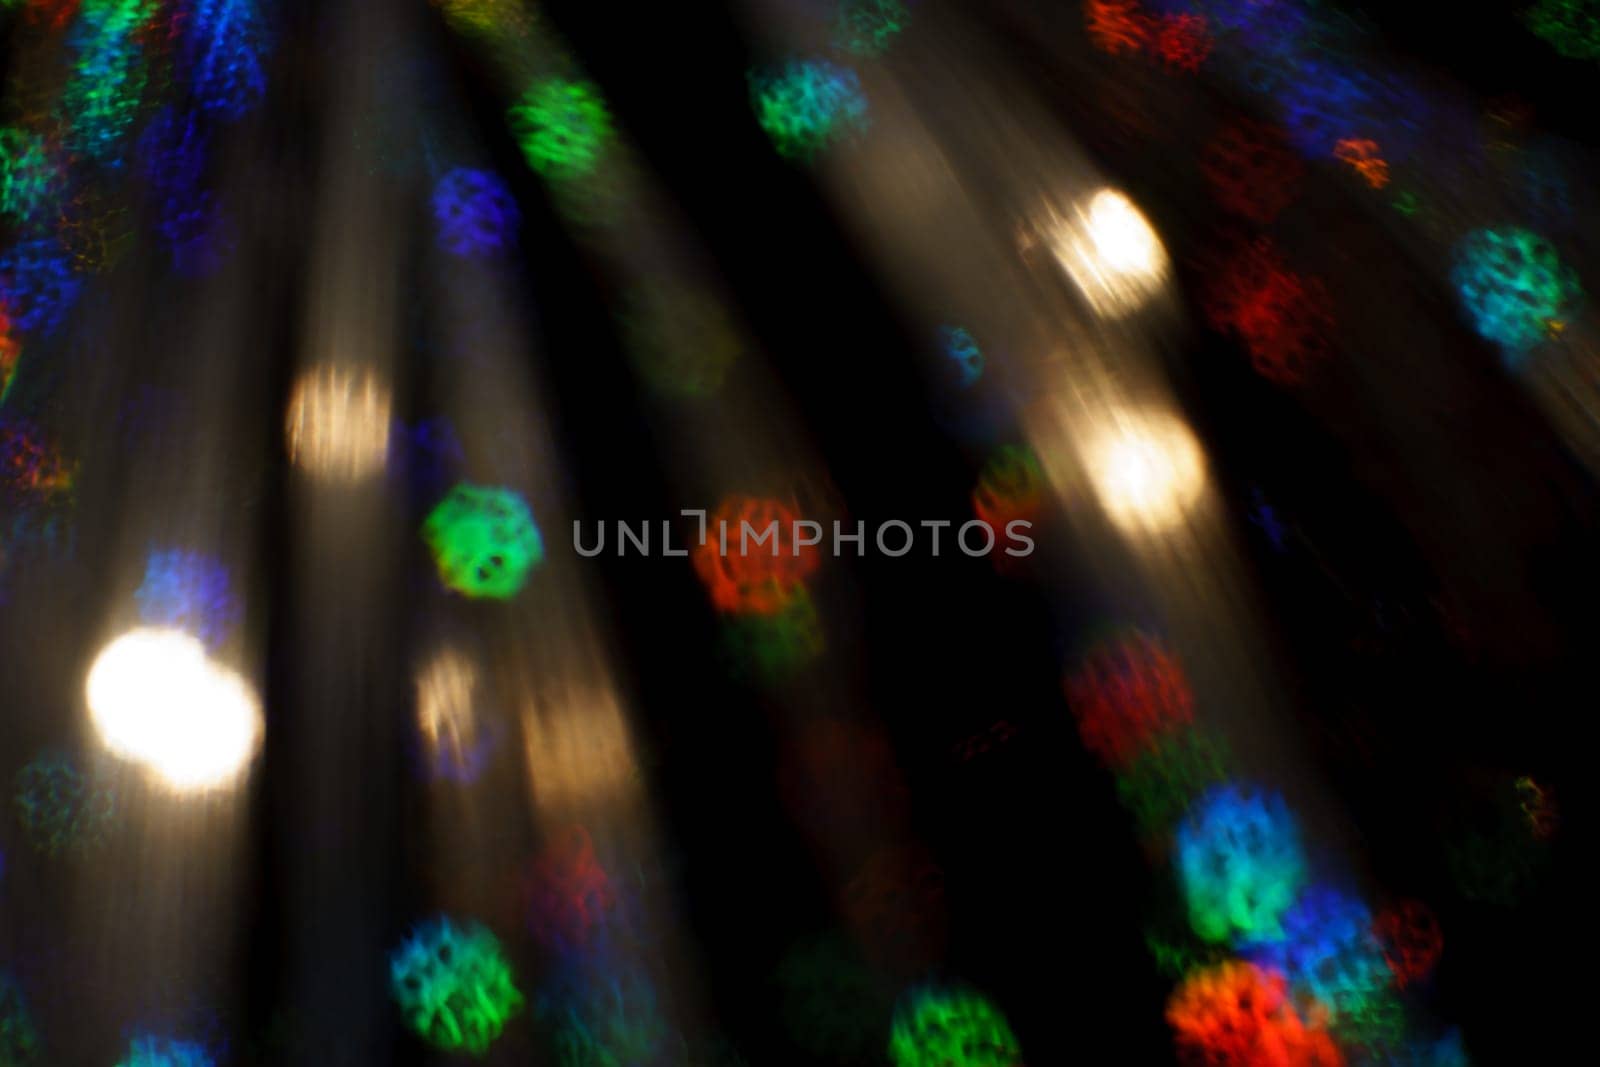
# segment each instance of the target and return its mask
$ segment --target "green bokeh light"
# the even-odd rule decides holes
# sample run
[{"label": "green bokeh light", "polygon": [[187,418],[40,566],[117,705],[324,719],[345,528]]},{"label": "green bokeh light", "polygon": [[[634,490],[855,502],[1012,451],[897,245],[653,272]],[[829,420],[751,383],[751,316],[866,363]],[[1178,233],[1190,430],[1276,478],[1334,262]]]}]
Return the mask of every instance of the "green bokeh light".
[{"label": "green bokeh light", "polygon": [[544,554],[542,537],[525,502],[517,493],[505,488],[476,486],[463,483],[455,486],[427,517],[422,534],[432,553],[444,585],[471,598],[509,599],[522,589],[530,570],[542,561]]},{"label": "green bokeh light", "polygon": [[842,0],[836,22],[835,41],[842,48],[857,55],[868,57],[882,54],[896,36],[904,30],[909,21],[910,14],[905,4],[899,0]]},{"label": "green bokeh light", "polygon": [[547,179],[561,181],[582,177],[593,172],[614,135],[611,115],[597,87],[592,82],[550,78],[534,84],[507,113],[510,128],[529,166]]},{"label": "green bokeh light", "polygon": [[1600,0],[1540,0],[1527,11],[1524,18],[1531,32],[1547,42],[1561,55],[1581,59],[1600,59]]},{"label": "green bokeh light", "polygon": [[855,72],[825,61],[796,61],[776,71],[753,71],[749,76],[752,103],[759,125],[768,134],[780,156],[809,162],[818,152],[850,133],[864,129],[868,122],[867,104]]},{"label": "green bokeh light", "polygon": [[922,989],[909,992],[896,1007],[891,1028],[889,1054],[894,1067],[1021,1067],[1021,1047],[1004,1016],[984,997],[970,990],[936,990]]},{"label": "green bokeh light", "polygon": [[488,929],[474,922],[460,923],[441,917],[416,932],[391,958],[391,988],[407,1025],[431,1044],[446,1051],[483,1055],[525,1004],[499,942]]}]

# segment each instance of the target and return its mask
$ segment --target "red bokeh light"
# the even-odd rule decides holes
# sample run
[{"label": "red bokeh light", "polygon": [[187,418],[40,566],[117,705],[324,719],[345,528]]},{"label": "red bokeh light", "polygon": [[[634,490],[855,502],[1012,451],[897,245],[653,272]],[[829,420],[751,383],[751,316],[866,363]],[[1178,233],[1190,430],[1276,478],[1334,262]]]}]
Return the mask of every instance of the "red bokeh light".
[{"label": "red bokeh light", "polygon": [[1182,667],[1160,642],[1144,634],[1133,634],[1095,648],[1065,681],[1066,696],[1086,748],[1109,767],[1125,768],[1163,734],[1193,720],[1193,695]]},{"label": "red bokeh light", "polygon": [[1166,1012],[1184,1062],[1215,1067],[1340,1067],[1345,1060],[1329,1034],[1314,1020],[1309,1024],[1301,1019],[1289,997],[1284,975],[1238,960],[1191,972],[1169,999]]},{"label": "red bokeh light", "polygon": [[[790,603],[803,582],[821,563],[818,545],[795,546],[795,524],[800,518],[794,509],[778,500],[737,496],[726,499],[707,520],[705,540],[692,551],[693,564],[717,610],[734,613],[770,615],[779,612]],[[753,531],[748,539],[740,538],[746,522]],[[765,537],[774,521],[778,527],[774,537]],[[725,552],[722,532],[726,531]]]},{"label": "red bokeh light", "polygon": [[1214,198],[1224,210],[1261,224],[1271,222],[1296,198],[1305,167],[1298,154],[1291,149],[1281,128],[1268,123],[1244,119],[1231,123],[1218,133],[1205,149],[1202,166]]},{"label": "red bokeh light", "polygon": [[1373,930],[1381,945],[1384,957],[1395,978],[1396,986],[1403,988],[1428,976],[1434,969],[1443,951],[1443,934],[1437,919],[1429,908],[1420,901],[1402,901],[1380,912],[1374,921]]},{"label": "red bokeh light", "polygon": [[586,946],[618,902],[609,877],[596,858],[591,837],[582,826],[572,826],[563,830],[532,862],[522,881],[521,890],[531,932],[544,946],[561,951],[569,951]]},{"label": "red bokeh light", "polygon": [[1113,55],[1138,53],[1146,48],[1152,33],[1152,19],[1144,13],[1136,0],[1087,0],[1084,6],[1086,29],[1092,43],[1101,50]]},{"label": "red bokeh light", "polygon": [[1212,327],[1239,337],[1255,369],[1265,378],[1288,386],[1303,382],[1313,367],[1325,358],[1334,321],[1331,301],[1321,280],[1302,276],[1288,267],[1270,238],[1261,237],[1225,257],[1215,271],[1203,303]]},{"label": "red bokeh light", "polygon": [[1169,69],[1192,73],[1197,72],[1211,52],[1214,44],[1206,18],[1196,12],[1165,15],[1156,26],[1154,48]]},{"label": "red bokeh light", "polygon": [[1372,189],[1381,189],[1389,183],[1389,165],[1382,155],[1380,147],[1377,142],[1369,139],[1345,138],[1336,143],[1335,157],[1355,169]]}]

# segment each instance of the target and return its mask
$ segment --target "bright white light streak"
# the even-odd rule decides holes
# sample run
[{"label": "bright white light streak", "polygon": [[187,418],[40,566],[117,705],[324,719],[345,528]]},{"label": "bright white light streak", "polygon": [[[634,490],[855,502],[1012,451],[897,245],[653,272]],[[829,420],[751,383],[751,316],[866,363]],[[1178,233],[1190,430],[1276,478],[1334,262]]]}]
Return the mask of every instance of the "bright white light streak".
[{"label": "bright white light streak", "polygon": [[1052,219],[1046,235],[1054,255],[1099,317],[1114,319],[1133,314],[1163,290],[1169,271],[1169,260],[1162,241],[1138,208],[1123,193],[1103,188],[1076,206],[1069,217]]},{"label": "bright white light streak", "polygon": [[1086,444],[1086,464],[1102,509],[1119,528],[1128,533],[1158,533],[1182,521],[1197,502],[1205,485],[1205,463],[1201,446],[1186,423],[1165,411],[1135,411],[1118,412]]},{"label": "bright white light streak", "polygon": [[231,670],[213,662],[198,639],[177,629],[135,629],[115,639],[98,655],[87,677],[86,692],[92,721],[104,746],[115,755],[143,766],[174,791],[187,793],[222,788],[233,784],[247,768],[259,748],[262,736],[262,718],[256,695],[248,683]]}]

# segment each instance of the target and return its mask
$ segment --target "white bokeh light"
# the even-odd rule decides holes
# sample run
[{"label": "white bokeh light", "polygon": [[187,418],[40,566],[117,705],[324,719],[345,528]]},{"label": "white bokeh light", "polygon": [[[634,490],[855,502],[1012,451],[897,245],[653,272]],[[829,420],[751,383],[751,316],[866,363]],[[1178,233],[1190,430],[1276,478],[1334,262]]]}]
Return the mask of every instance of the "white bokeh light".
[{"label": "white bokeh light", "polygon": [[1077,207],[1070,218],[1057,218],[1050,227],[1049,241],[1056,257],[1098,316],[1117,319],[1137,311],[1163,289],[1170,266],[1164,246],[1150,223],[1129,198],[1113,189],[1101,189]]},{"label": "white bokeh light", "polygon": [[1163,412],[1125,413],[1090,442],[1087,459],[1090,473],[1102,508],[1119,527],[1129,532],[1156,532],[1180,522],[1199,497],[1206,481],[1202,449],[1188,426],[1179,418]]},{"label": "white bokeh light", "polygon": [[92,722],[109,752],[143,766],[174,791],[190,792],[227,787],[243,774],[259,748],[263,723],[257,697],[247,682],[232,671],[211,661],[201,641],[177,629],[135,629],[115,639],[99,654],[87,677],[86,691]]},{"label": "white bokeh light", "polygon": [[319,479],[334,483],[356,483],[380,471],[387,461],[392,405],[389,389],[370,368],[353,368],[325,365],[305,372],[296,384],[287,411],[285,431],[291,460]]}]

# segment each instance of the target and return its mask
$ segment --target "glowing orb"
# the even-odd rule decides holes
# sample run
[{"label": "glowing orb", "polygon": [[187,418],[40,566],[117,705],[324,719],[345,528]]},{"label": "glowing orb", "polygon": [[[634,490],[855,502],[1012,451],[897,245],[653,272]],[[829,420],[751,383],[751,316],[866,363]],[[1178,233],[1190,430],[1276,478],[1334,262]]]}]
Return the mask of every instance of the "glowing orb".
[{"label": "glowing orb", "polygon": [[983,996],[969,989],[917,989],[905,994],[897,1004],[891,1024],[889,1054],[894,1067],[1020,1067],[1022,1062],[1020,1044],[1003,1014]]},{"label": "glowing orb", "polygon": [[303,374],[295,387],[287,409],[286,432],[288,450],[292,461],[319,479],[346,484],[358,482],[381,470],[386,462],[391,421],[391,392],[371,368],[355,369],[326,364]]},{"label": "glowing orb", "polygon": [[1482,229],[1469,234],[1457,247],[1451,279],[1478,334],[1501,345],[1510,355],[1518,355],[1538,344],[1568,320],[1582,291],[1575,273],[1562,262],[1554,246],[1541,236],[1522,228]]},{"label": "glowing orb", "polygon": [[157,1037],[144,1036],[134,1039],[128,1053],[118,1062],[117,1067],[213,1067],[215,1060],[202,1044]]},{"label": "glowing orb", "polygon": [[983,374],[985,362],[980,346],[971,333],[963,327],[945,326],[940,331],[942,353],[947,361],[955,370],[962,388],[976,384]]},{"label": "glowing orb", "polygon": [[1289,998],[1284,976],[1236,959],[1192,972],[1174,992],[1167,1003],[1166,1016],[1185,1061],[1244,1066],[1274,1064],[1297,1067],[1343,1067],[1344,1059],[1330,1035],[1315,1020],[1304,1022]]},{"label": "glowing orb", "polygon": [[1308,1004],[1314,1002],[1327,1010],[1330,1025],[1338,1029],[1340,1022],[1368,1017],[1390,983],[1390,971],[1384,959],[1382,947],[1374,931],[1371,913],[1363,903],[1346,893],[1321,886],[1306,889],[1282,917],[1282,937],[1245,946],[1245,951],[1257,965],[1284,974],[1295,997]]},{"label": "glowing orb", "polygon": [[1530,31],[1547,42],[1560,54],[1576,59],[1600,59],[1600,0],[1539,0],[1523,16]]},{"label": "glowing orb", "polygon": [[864,129],[868,123],[868,107],[855,71],[821,60],[791,62],[777,71],[752,71],[749,76],[751,99],[759,126],[765,131],[781,157],[810,162],[820,151],[850,134]]},{"label": "glowing orb", "polygon": [[440,246],[453,255],[469,258],[494,254],[512,245],[521,219],[517,204],[508,187],[493,172],[457,167],[441,177],[435,188],[432,201]]},{"label": "glowing orb", "polygon": [[1091,479],[1102,508],[1117,526],[1129,532],[1157,532],[1177,525],[1197,502],[1205,485],[1204,455],[1192,432],[1180,418],[1164,412],[1128,412],[1091,442],[1087,459]]},{"label": "glowing orb", "polygon": [[1262,236],[1227,253],[1208,279],[1203,298],[1206,316],[1214,328],[1237,336],[1244,344],[1254,369],[1263,377],[1282,385],[1299,385],[1328,354],[1334,323],[1331,301],[1320,279],[1303,277],[1288,266],[1270,238]]},{"label": "glowing orb", "polygon": [[242,677],[210,660],[201,641],[179,630],[137,629],[116,638],[99,654],[89,673],[85,687],[92,720],[104,746],[115,755],[144,766],[174,791],[187,792],[219,788],[233,784],[249,766],[260,744],[264,724],[255,694]]},{"label": "glowing orb", "polygon": [[41,1042],[21,990],[9,976],[0,972],[0,1067],[30,1067],[37,1062]]},{"label": "glowing orb", "polygon": [[1069,219],[1052,218],[1048,239],[1054,255],[1095,313],[1110,319],[1125,317],[1141,308],[1162,290],[1169,271],[1169,260],[1160,238],[1139,209],[1123,193],[1103,188],[1078,206]]},{"label": "glowing orb", "polygon": [[594,171],[614,134],[611,116],[596,86],[591,83],[552,78],[532,86],[507,113],[510,128],[529,166],[547,179],[561,181],[582,177]]},{"label": "glowing orb", "polygon": [[1158,737],[1192,721],[1194,698],[1181,664],[1159,641],[1137,632],[1113,643],[1098,645],[1064,683],[1070,709],[1078,721],[1080,735],[1086,748],[1109,766],[1120,770],[1153,745]]},{"label": "glowing orb", "polygon": [[1043,505],[1046,482],[1043,471],[1035,454],[1025,446],[1007,445],[999,448],[991,456],[980,473],[972,498],[975,515],[998,533],[1003,532],[1011,521],[1031,521],[1037,518]]},{"label": "glowing orb", "polygon": [[457,484],[427,517],[422,534],[431,551],[443,584],[470,598],[509,599],[522,589],[529,573],[545,557],[542,536],[524,499],[511,489]]},{"label": "glowing orb", "polygon": [[220,562],[204,554],[185,550],[153,551],[147,559],[143,581],[135,595],[141,621],[148,626],[182,630],[196,636],[210,648],[224,642],[238,622],[240,609],[231,592],[228,571]]},{"label": "glowing orb", "polygon": [[499,941],[483,925],[442,917],[422,926],[393,954],[390,961],[391,989],[407,1025],[427,1042],[447,1052],[463,1051],[482,1056],[524,1004]]},{"label": "glowing orb", "polygon": [[435,777],[467,782],[475,780],[487,764],[501,738],[502,731],[493,723],[483,721],[477,707],[478,673],[472,662],[455,650],[445,650],[416,678],[418,731],[425,751],[427,771]]},{"label": "glowing orb", "polygon": [[746,614],[771,615],[781,612],[801,590],[804,579],[818,568],[821,558],[818,545],[801,545],[795,531],[799,516],[793,508],[776,499],[733,496],[725,499],[707,519],[705,542],[692,548],[692,562],[718,611]]},{"label": "glowing orb", "polygon": [[1262,940],[1282,936],[1281,918],[1294,902],[1306,875],[1297,824],[1282,799],[1275,794],[1246,791],[1234,786],[1218,786],[1201,798],[1189,819],[1178,830],[1175,846],[1176,865],[1192,927],[1204,940],[1214,942],[1237,936]]},{"label": "glowing orb", "polygon": [[98,842],[108,829],[116,813],[115,799],[109,791],[92,784],[67,758],[47,755],[36,758],[18,772],[15,785],[14,802],[19,821],[33,848],[47,855],[83,850]]}]

